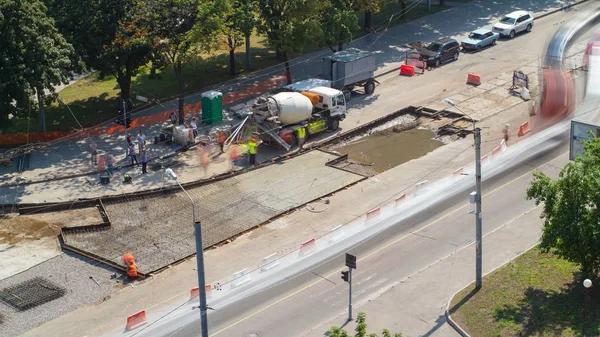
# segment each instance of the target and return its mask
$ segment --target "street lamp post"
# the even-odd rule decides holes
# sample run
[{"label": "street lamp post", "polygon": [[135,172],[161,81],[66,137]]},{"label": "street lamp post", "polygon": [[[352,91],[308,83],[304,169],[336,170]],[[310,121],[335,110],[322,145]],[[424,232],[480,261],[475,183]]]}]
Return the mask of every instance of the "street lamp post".
[{"label": "street lamp post", "polygon": [[196,222],[195,207],[195,202],[177,179],[177,176],[172,169],[169,168],[164,171],[171,179],[175,180],[191,202],[192,206],[192,220],[194,228],[195,236],[198,280],[200,308],[201,326],[201,337],[208,337],[207,310],[204,266],[203,254],[202,237],[201,225],[200,222]]},{"label": "street lamp post", "polygon": [[589,295],[589,289],[590,289],[592,285],[592,281],[590,279],[586,279],[583,281],[583,285],[585,288],[584,311],[583,333],[583,337],[587,336],[586,335],[586,331],[588,316]]},{"label": "street lamp post", "polygon": [[477,128],[475,124],[475,120],[458,107],[453,101],[445,97],[444,101],[448,104],[456,108],[470,119],[473,124],[474,140],[475,152],[476,172],[475,176],[476,180],[476,193],[475,197],[476,209],[475,215],[476,219],[476,275],[475,286],[477,290],[481,289],[482,283],[482,209],[481,186],[481,139],[480,128]]}]

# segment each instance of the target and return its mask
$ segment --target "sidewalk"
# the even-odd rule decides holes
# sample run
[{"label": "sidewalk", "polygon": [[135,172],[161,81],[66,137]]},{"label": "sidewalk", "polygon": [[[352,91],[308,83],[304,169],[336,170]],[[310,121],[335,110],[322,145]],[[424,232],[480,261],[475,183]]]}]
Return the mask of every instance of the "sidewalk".
[{"label": "sidewalk", "polygon": [[[477,0],[470,3],[447,3],[454,8],[433,14],[409,23],[392,27],[380,33],[371,34],[351,42],[349,46],[378,52],[377,62],[380,66],[375,74],[383,74],[398,67],[404,61],[404,54],[408,49],[402,46],[408,43],[418,41],[430,41],[443,37],[463,38],[471,30],[493,23],[494,18],[516,8],[532,11],[538,16],[562,6],[563,2],[555,0],[536,0],[525,4],[517,0],[490,3]],[[21,173],[16,171],[16,165],[11,169],[0,168],[1,177],[0,186],[58,178],[93,172],[94,169],[89,166],[89,145],[80,138],[55,142],[47,150],[31,153],[25,161],[25,171]],[[282,64],[256,73],[244,78],[239,78],[222,84],[214,88],[224,93],[224,105],[230,105],[280,86],[286,81],[282,73],[286,70]],[[132,123],[133,127],[130,131],[135,138],[137,127],[144,127],[148,141],[152,141],[160,129],[160,122],[166,120],[169,113],[177,109],[177,99],[136,113]],[[117,158],[125,157],[123,127],[110,122],[88,131],[96,138],[100,152],[110,153]],[[292,75],[295,81],[310,77],[317,77],[322,71],[321,58],[331,53],[328,49],[303,56],[290,62],[292,66]],[[200,92],[186,97],[186,112],[188,116],[200,113]],[[158,146],[152,150],[151,157],[158,157],[177,148]]]}]

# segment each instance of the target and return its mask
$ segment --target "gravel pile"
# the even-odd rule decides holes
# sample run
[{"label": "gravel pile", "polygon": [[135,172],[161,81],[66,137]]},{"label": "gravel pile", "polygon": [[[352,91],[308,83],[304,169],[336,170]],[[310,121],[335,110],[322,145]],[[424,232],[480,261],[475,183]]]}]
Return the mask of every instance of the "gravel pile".
[{"label": "gravel pile", "polygon": [[[37,277],[42,277],[67,290],[63,297],[24,311],[19,311],[0,301],[0,336],[5,337],[17,336],[29,330],[85,305],[101,302],[108,296],[116,291],[121,283],[121,273],[92,260],[66,252],[29,269],[21,273],[0,281],[0,290]],[[119,280],[110,279],[111,274],[117,272]],[[99,285],[89,278],[91,275],[98,281]]]}]

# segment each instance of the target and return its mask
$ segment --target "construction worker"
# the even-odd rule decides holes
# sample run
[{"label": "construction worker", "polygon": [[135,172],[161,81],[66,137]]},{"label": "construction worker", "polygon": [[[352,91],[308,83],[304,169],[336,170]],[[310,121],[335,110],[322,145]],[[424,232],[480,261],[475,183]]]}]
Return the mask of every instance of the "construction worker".
[{"label": "construction worker", "polygon": [[253,136],[253,138],[251,138],[249,143],[248,144],[248,152],[250,156],[250,165],[254,165],[253,166],[256,164],[256,160],[257,148],[256,140]]},{"label": "construction worker", "polygon": [[129,278],[135,278],[138,276],[137,267],[132,259],[131,261],[130,259],[129,264],[127,271],[127,274]]},{"label": "construction worker", "polygon": [[305,127],[302,127],[297,130],[298,142],[299,148],[302,149],[302,145],[304,144],[306,137],[306,131]]},{"label": "construction worker", "polygon": [[226,140],[224,132],[219,132],[217,133],[218,139],[218,145],[219,143],[221,153],[224,153],[223,148],[224,148],[224,144]]}]

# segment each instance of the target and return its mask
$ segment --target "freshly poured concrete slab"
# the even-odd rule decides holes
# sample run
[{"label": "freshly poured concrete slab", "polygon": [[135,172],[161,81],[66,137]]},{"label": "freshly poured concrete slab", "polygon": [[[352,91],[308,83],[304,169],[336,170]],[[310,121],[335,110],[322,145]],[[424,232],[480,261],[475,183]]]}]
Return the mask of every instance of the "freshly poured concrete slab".
[{"label": "freshly poured concrete slab", "polygon": [[[196,205],[196,220],[202,222],[203,246],[208,247],[238,235],[274,217],[360,180],[363,176],[326,166],[327,162],[338,157],[321,151],[310,151],[300,156],[234,177],[188,190]],[[116,263],[120,263],[121,255],[131,252],[135,257],[139,271],[146,273],[154,271],[195,253],[195,248],[190,201],[183,192],[159,196],[139,197],[116,201],[106,200],[104,204],[112,223],[110,229],[80,232],[69,232],[64,235],[65,244]]]}]

